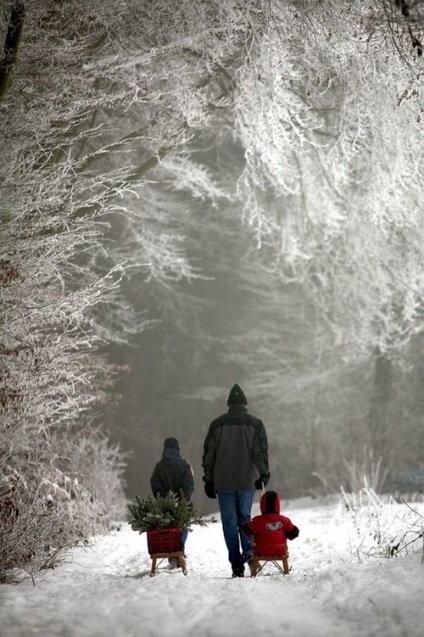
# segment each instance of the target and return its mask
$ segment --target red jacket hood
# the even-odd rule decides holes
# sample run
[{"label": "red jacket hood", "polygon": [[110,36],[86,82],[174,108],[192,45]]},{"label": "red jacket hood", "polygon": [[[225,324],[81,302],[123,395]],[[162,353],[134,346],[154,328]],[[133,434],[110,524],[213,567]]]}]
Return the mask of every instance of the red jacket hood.
[{"label": "red jacket hood", "polygon": [[262,496],[260,502],[260,509],[262,514],[280,514],[280,499],[279,494],[275,491],[266,491]]}]

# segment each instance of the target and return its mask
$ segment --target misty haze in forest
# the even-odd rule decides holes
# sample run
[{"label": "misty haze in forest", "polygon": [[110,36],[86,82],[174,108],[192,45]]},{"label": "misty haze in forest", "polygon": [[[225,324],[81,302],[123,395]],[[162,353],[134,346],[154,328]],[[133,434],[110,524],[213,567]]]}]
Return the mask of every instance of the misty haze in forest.
[{"label": "misty haze in forest", "polygon": [[[1,337],[0,438],[0,511],[7,521],[0,531],[0,577],[16,564],[41,568],[52,563],[60,550],[125,514],[126,498],[149,494],[149,479],[166,437],[175,436],[195,473],[195,504],[208,511],[202,480],[203,443],[210,421],[225,411],[229,388],[237,382],[246,393],[249,411],[263,420],[269,437],[271,483],[287,498],[335,493],[352,482],[351,467],[372,477],[378,491],[409,489],[424,468],[423,193],[424,104],[423,77],[424,2],[372,0],[341,3],[300,0],[193,1],[78,0],[0,0],[1,210],[0,245]],[[25,533],[25,547],[16,552],[16,538]],[[36,534],[26,533],[35,520]]]}]

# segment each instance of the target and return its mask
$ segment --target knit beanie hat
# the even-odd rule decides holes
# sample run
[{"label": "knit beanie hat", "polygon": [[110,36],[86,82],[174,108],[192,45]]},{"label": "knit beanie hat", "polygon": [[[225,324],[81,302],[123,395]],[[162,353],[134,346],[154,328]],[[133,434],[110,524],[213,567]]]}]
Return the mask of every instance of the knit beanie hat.
[{"label": "knit beanie hat", "polygon": [[229,406],[233,404],[242,404],[247,406],[247,400],[245,395],[243,391],[238,384],[234,384],[234,385],[230,391],[227,401],[227,405]]},{"label": "knit beanie hat", "polygon": [[179,444],[177,439],[173,437],[168,437],[170,438],[165,439],[164,444],[164,449],[170,448],[174,449],[178,451],[180,450]]}]

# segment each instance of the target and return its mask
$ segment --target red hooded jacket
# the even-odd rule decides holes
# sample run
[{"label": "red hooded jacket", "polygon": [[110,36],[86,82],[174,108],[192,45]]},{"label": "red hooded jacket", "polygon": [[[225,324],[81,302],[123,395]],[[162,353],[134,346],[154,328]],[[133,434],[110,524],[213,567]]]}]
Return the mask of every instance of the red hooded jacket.
[{"label": "red hooded jacket", "polygon": [[296,538],[299,534],[299,530],[291,521],[288,517],[280,515],[280,498],[278,493],[274,491],[267,491],[262,496],[260,502],[261,515],[257,515],[249,522],[243,525],[242,529],[245,534],[253,536],[254,548],[254,553],[258,555],[269,556],[284,555],[287,551],[287,539],[291,540]]}]

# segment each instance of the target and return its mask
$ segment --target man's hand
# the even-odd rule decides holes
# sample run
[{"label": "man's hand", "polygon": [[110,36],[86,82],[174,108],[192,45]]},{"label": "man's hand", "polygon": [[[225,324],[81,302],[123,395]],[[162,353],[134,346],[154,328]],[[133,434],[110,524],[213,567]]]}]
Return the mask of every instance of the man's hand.
[{"label": "man's hand", "polygon": [[257,490],[261,490],[266,487],[269,481],[270,477],[270,473],[264,473],[256,480],[255,485],[255,489]]},{"label": "man's hand", "polygon": [[210,481],[206,481],[204,485],[204,491],[208,498],[212,499],[216,499],[216,493],[214,487],[214,483]]}]

